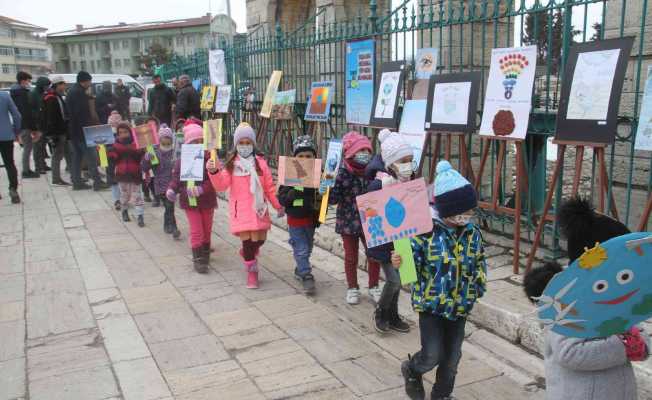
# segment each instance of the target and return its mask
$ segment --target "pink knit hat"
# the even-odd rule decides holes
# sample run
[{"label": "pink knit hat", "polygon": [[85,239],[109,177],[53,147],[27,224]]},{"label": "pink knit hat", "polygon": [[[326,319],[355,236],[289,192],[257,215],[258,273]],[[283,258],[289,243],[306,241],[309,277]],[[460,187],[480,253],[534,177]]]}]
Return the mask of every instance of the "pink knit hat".
[{"label": "pink knit hat", "polygon": [[343,140],[343,145],[344,157],[347,159],[353,158],[354,155],[358,152],[365,149],[372,151],[372,146],[370,140],[365,136],[355,131],[351,131],[344,135]]},{"label": "pink knit hat", "polygon": [[198,139],[203,139],[203,129],[200,125],[194,124],[188,124],[183,128],[184,138],[184,144],[188,144]]}]

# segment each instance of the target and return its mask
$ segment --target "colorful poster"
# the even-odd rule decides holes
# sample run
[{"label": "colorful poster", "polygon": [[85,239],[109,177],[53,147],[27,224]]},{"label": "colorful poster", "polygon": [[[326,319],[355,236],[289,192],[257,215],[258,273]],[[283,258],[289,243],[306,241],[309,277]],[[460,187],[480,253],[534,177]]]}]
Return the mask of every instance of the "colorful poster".
[{"label": "colorful poster", "polygon": [[154,145],[159,145],[158,136],[156,126],[153,122],[148,123],[150,124],[145,124],[137,126],[133,129],[133,135],[137,148],[147,148]]},{"label": "colorful poster", "polygon": [[224,114],[229,112],[229,107],[230,103],[232,86],[230,85],[221,85],[217,87],[214,112],[216,113],[220,113]]},{"label": "colorful poster", "polygon": [[203,181],[204,163],[204,144],[183,144],[181,148],[180,179],[182,181],[191,181],[195,182],[199,181]]},{"label": "colorful poster", "polygon": [[226,74],[225,55],[222,49],[209,50],[209,73],[212,86],[213,85],[224,85],[227,83]]},{"label": "colorful poster", "polygon": [[280,156],[278,166],[278,174],[279,184],[285,186],[295,186],[309,188],[319,188],[320,183],[322,160],[318,159],[297,158]]},{"label": "colorful poster", "polygon": [[484,136],[499,137],[514,139],[524,139],[527,133],[536,65],[537,49],[535,45],[518,48],[505,48],[493,49],[481,125],[479,134]]},{"label": "colorful poster", "polygon": [[363,227],[364,236],[368,247],[375,247],[387,243],[429,232],[432,230],[433,224],[430,215],[430,208],[425,180],[420,178],[415,180],[390,186],[379,191],[372,192],[356,197],[357,205]]},{"label": "colorful poster", "polygon": [[109,145],[115,143],[115,138],[112,127],[109,125],[99,125],[95,126],[83,127],[83,131],[87,147],[94,147],[100,145]]},{"label": "colorful poster", "polygon": [[433,107],[430,119],[430,123],[447,124],[456,124],[463,125],[467,123],[468,115],[469,98],[471,94],[471,82],[461,82],[439,83],[435,85],[433,101]]},{"label": "colorful poster", "polygon": [[202,111],[211,111],[213,107],[215,100],[216,86],[205,86],[202,90],[201,96],[200,107]]},{"label": "colorful poster", "polygon": [[564,336],[591,339],[623,334],[636,325],[652,317],[652,238],[652,232],[636,232],[613,238],[603,243],[599,243],[587,250],[567,268],[553,277],[538,300],[538,315],[541,322],[555,332]]},{"label": "colorful poster", "polygon": [[649,65],[647,71],[647,78],[644,89],[644,95],[642,101],[641,112],[640,112],[636,136],[635,149],[642,150],[652,151],[652,65]]},{"label": "colorful poster", "polygon": [[204,150],[218,150],[222,148],[222,119],[215,119],[211,120],[203,121],[204,143]]},{"label": "colorful poster", "polygon": [[273,71],[269,81],[261,109],[259,115],[265,118],[270,118],[273,104],[276,96],[276,93],[282,77],[282,71],[275,70]]},{"label": "colorful poster", "polygon": [[292,119],[294,112],[294,107],[296,100],[296,88],[291,90],[283,91],[277,91],[272,108],[271,117],[272,119],[283,120]]},{"label": "colorful poster", "polygon": [[620,53],[620,49],[612,49],[608,50],[579,53],[572,80],[570,95],[568,100],[567,119],[596,120],[602,121],[607,119],[613,82]]},{"label": "colorful poster", "polygon": [[346,90],[345,94],[346,114],[346,122],[350,124],[368,125],[370,121],[374,97],[374,58],[375,48],[373,39],[367,39],[363,40],[350,41],[346,43]]},{"label": "colorful poster", "polygon": [[413,163],[416,169],[420,164],[426,136],[426,132],[424,128],[424,122],[426,115],[427,100],[406,100],[404,106],[399,128],[399,132],[411,146],[413,150]]},{"label": "colorful poster", "polygon": [[337,173],[339,170],[342,158],[343,143],[341,139],[331,139],[329,143],[328,149],[326,157],[326,161],[324,166],[323,181],[328,188],[334,186]]},{"label": "colorful poster", "polygon": [[415,75],[417,79],[428,79],[435,74],[437,69],[438,63],[438,56],[439,52],[437,48],[423,48],[417,50],[417,54],[415,64]]},{"label": "colorful poster", "polygon": [[328,121],[330,115],[330,111],[334,88],[334,81],[324,81],[322,82],[313,82],[311,86],[311,91],[307,109],[304,119],[307,121]]}]

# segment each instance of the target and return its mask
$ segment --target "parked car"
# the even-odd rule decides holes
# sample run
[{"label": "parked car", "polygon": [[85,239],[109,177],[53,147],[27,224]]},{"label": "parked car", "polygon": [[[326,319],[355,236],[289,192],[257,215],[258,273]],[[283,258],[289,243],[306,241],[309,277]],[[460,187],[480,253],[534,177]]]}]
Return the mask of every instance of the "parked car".
[{"label": "parked car", "polygon": [[[111,81],[114,91],[118,79],[122,79],[123,83],[129,88],[131,95],[129,108],[131,114],[141,114],[145,112],[145,88],[133,78],[129,75],[113,74],[91,74],[93,78],[91,88],[93,94],[97,93],[101,87],[104,81]],[[65,80],[68,85],[76,84],[76,74],[60,74]],[[51,77],[59,74],[51,74],[50,77]]]}]

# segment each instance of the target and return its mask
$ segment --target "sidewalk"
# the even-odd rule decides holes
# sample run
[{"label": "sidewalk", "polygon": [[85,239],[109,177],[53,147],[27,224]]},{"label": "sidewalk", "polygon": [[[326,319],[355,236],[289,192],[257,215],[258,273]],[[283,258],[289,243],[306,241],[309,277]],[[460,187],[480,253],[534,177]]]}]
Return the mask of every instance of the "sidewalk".
[{"label": "sidewalk", "polygon": [[[413,321],[411,334],[379,336],[372,327],[373,306],[365,296],[360,306],[347,306],[344,301],[345,285],[341,258],[317,247],[313,259],[318,292],[313,298],[303,296],[293,276],[293,263],[285,231],[274,227],[261,253],[261,290],[244,289],[244,275],[237,252],[238,241],[227,232],[226,206],[222,201],[215,217],[212,270],[206,276],[194,273],[187,245],[185,217],[177,210],[183,241],[175,241],[162,232],[162,210],[146,205],[145,228],[138,228],[135,222],[123,224],[112,207],[109,192],[76,192],[48,185],[45,178],[21,182],[23,205],[13,207],[3,195],[0,208],[0,245],[3,256],[0,260],[0,388],[0,399],[42,400],[167,399],[404,399],[399,363],[418,349],[418,334],[406,292],[400,300],[402,312]],[[541,360],[482,329],[470,324],[455,392],[459,399],[543,399]],[[2,171],[0,183],[7,182]]]}]

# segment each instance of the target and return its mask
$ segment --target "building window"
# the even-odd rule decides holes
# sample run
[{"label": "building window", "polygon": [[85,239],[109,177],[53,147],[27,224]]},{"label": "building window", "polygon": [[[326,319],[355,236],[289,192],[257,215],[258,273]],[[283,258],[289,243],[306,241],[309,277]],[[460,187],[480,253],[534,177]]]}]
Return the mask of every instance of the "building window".
[{"label": "building window", "polygon": [[77,61],[73,61],[72,63],[72,67],[73,71],[77,71]]},{"label": "building window", "polygon": [[176,39],[176,45],[179,46],[183,46],[184,42],[184,40],[183,36],[178,36]]},{"label": "building window", "polygon": [[146,48],[148,49],[151,45],[152,44],[152,40],[150,39],[145,39],[144,43],[145,47]]},{"label": "building window", "polygon": [[121,67],[121,60],[119,59],[115,59],[114,62],[114,67]]},{"label": "building window", "polygon": [[128,49],[129,47],[129,40],[123,40],[122,43],[122,48],[124,49]]},{"label": "building window", "polygon": [[123,61],[123,65],[126,67],[130,66],[131,62],[131,60],[129,59],[124,59]]},{"label": "building window", "polygon": [[97,42],[95,42],[95,51],[98,52],[99,52],[99,43]]},{"label": "building window", "polygon": [[0,47],[0,55],[6,56],[10,56],[14,54],[14,50],[12,48],[6,47]]},{"label": "building window", "polygon": [[82,44],[77,45],[79,46],[79,54],[82,56],[86,55],[85,54],[85,46],[86,45]]},{"label": "building window", "polygon": [[87,70],[87,65],[86,61],[82,61],[81,60],[80,65],[81,70]]},{"label": "building window", "polygon": [[190,45],[194,45],[195,41],[195,37],[193,35],[189,35],[188,37],[187,35],[187,44]]},{"label": "building window", "polygon": [[119,46],[119,42],[118,41],[114,41],[113,40],[112,45],[113,50],[117,50]]},{"label": "building window", "polygon": [[95,72],[95,60],[92,60],[91,63],[91,72]]},{"label": "building window", "polygon": [[6,74],[11,74],[16,72],[16,70],[15,65],[9,64],[2,64],[2,72]]}]

